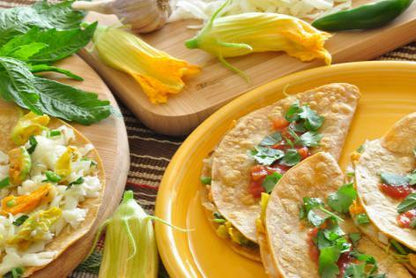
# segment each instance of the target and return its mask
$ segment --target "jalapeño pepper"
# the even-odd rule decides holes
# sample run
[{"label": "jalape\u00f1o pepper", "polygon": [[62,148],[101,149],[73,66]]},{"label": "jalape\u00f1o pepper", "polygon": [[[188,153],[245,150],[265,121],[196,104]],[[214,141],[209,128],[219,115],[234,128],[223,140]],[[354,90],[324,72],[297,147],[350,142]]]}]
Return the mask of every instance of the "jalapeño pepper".
[{"label": "jalape\u00f1o pepper", "polygon": [[312,24],[315,28],[326,31],[338,31],[360,29],[368,29],[380,27],[392,21],[407,9],[414,0],[383,0],[374,3],[363,5],[353,9],[337,12],[317,19]]}]

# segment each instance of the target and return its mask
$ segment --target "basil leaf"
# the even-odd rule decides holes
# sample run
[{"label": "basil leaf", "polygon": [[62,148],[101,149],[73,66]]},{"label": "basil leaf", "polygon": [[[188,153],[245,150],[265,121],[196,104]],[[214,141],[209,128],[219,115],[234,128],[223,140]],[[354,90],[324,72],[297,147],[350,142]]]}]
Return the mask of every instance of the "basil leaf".
[{"label": "basil leaf", "polygon": [[[77,28],[59,31],[55,29],[41,30],[36,27],[33,28],[26,33],[12,39],[0,48],[0,56],[7,56],[20,59],[30,63],[49,63],[57,61],[72,55],[87,45],[92,38],[98,23],[94,23],[87,26],[85,29]],[[39,46],[37,51],[24,46],[37,43]],[[22,48],[26,50],[22,56]]]},{"label": "basil leaf", "polygon": [[10,185],[9,177],[8,177],[4,178],[4,179],[0,181],[0,189],[6,188],[6,187]]},{"label": "basil leaf", "polygon": [[273,189],[282,176],[283,175],[277,172],[275,172],[271,174],[266,176],[262,184],[262,187],[265,189],[266,193],[271,193]]},{"label": "basil leaf", "polygon": [[260,164],[265,165],[270,165],[276,161],[284,156],[284,152],[283,151],[270,148],[266,147],[256,146],[254,150],[251,151],[251,154],[254,159]]},{"label": "basil leaf", "polygon": [[300,136],[299,139],[300,144],[304,146],[310,147],[314,147],[319,146],[320,141],[323,137],[322,135],[316,132],[308,131]]},{"label": "basil leaf", "polygon": [[352,183],[351,183],[341,186],[337,191],[337,192],[330,194],[327,201],[329,206],[334,210],[340,213],[348,213],[349,209],[350,206],[357,196],[357,194]]},{"label": "basil leaf", "polygon": [[56,4],[50,4],[46,1],[40,1],[32,6],[18,7],[7,9],[0,9],[0,46],[4,44],[13,38],[21,34],[25,33],[30,29],[35,26],[41,29],[49,29],[56,28],[61,30],[64,29],[71,29],[79,26],[84,16],[84,12],[75,11],[70,7],[74,1],[66,1]]},{"label": "basil leaf", "polygon": [[261,141],[259,145],[262,146],[272,146],[278,143],[282,140],[282,137],[280,132],[276,132],[272,134],[267,136]]},{"label": "basil leaf", "polygon": [[402,213],[410,210],[414,208],[416,208],[416,193],[411,193],[398,205],[397,210],[398,213]]},{"label": "basil leaf", "polygon": [[408,177],[390,173],[382,172],[380,175],[382,182],[388,185],[397,186],[409,185],[409,181]]},{"label": "basil leaf", "polygon": [[282,165],[291,166],[293,166],[297,164],[301,161],[301,157],[297,150],[295,149],[288,149],[284,155],[284,156],[281,162]]},{"label": "basil leaf", "polygon": [[18,226],[22,225],[29,217],[28,215],[22,215],[13,222],[13,225]]},{"label": "basil leaf", "polygon": [[327,247],[320,250],[319,261],[319,272],[321,276],[321,278],[336,278],[339,273],[339,269],[337,265],[337,262],[339,258],[341,253],[339,249],[335,246],[329,246],[331,247]]},{"label": "basil leaf", "polygon": [[363,225],[361,224],[366,224],[370,223],[370,221],[366,213],[361,213],[356,216],[356,220],[358,224]]},{"label": "basil leaf", "polygon": [[39,93],[34,83],[35,81],[35,77],[29,70],[25,63],[15,59],[6,57],[0,57],[0,96],[7,101],[15,101],[20,106],[31,110],[37,114],[41,114],[42,112],[36,105],[39,99]]},{"label": "basil leaf", "polygon": [[302,107],[302,111],[303,112],[299,113],[299,117],[304,120],[304,125],[307,130],[314,131],[318,130],[322,125],[324,120],[324,118],[317,113],[317,112],[309,108],[309,106],[305,105]]},{"label": "basil leaf", "polygon": [[35,150],[37,146],[38,143],[35,137],[33,135],[29,137],[29,148],[27,150],[29,154],[32,154]]}]

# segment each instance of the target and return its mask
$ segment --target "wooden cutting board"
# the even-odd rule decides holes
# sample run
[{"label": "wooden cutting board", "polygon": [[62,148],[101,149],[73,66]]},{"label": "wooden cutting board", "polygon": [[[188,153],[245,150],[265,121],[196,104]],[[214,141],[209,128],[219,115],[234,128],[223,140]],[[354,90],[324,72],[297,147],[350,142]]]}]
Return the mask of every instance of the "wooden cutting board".
[{"label": "wooden cutting board", "polygon": [[[129,149],[126,130],[121,114],[117,116],[111,116],[107,119],[91,126],[85,126],[74,124],[73,126],[90,139],[98,151],[103,161],[106,178],[106,185],[103,200],[103,204],[98,214],[97,220],[88,234],[71,246],[59,257],[45,268],[35,273],[32,277],[40,278],[61,277],[67,277],[84,259],[90,250],[95,233],[99,224],[109,217],[118,205],[124,190],[126,180],[129,168]],[[60,62],[58,65],[63,68],[68,69],[84,78],[84,82],[72,81],[55,74],[49,76],[55,79],[87,91],[99,93],[100,99],[106,99],[110,100],[112,105],[118,110],[117,104],[109,89],[94,70],[85,63],[82,59],[77,56],[73,56]]]},{"label": "wooden cutting board", "polygon": [[[139,86],[132,78],[125,74],[110,68],[101,63],[94,52],[81,51],[81,56],[97,71],[120,98],[136,115],[143,123],[158,132],[171,135],[180,135],[188,133],[218,108],[238,96],[254,88],[287,74],[318,66],[324,66],[321,61],[303,63],[282,53],[259,53],[227,60],[231,63],[246,72],[251,78],[251,82],[247,83],[240,77],[222,66],[215,58],[200,50],[189,50],[184,45],[184,41],[194,36],[196,31],[187,29],[188,25],[198,23],[194,21],[182,21],[169,24],[159,31],[141,37],[153,46],[174,56],[202,66],[202,73],[198,76],[186,81],[186,88],[178,95],[170,97],[167,104],[156,105],[149,102]],[[416,39],[416,1],[407,11],[388,26],[370,31],[350,32],[337,33],[327,42],[326,46],[333,56],[333,63],[339,63],[372,59]],[[103,24],[111,25],[117,22],[115,17],[90,13],[87,17],[87,21],[98,21]]]}]

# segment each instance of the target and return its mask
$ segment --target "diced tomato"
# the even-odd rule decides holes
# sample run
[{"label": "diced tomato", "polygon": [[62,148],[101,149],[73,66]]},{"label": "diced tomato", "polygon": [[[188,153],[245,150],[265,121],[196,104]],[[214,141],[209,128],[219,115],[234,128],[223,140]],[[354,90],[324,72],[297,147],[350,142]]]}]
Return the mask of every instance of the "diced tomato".
[{"label": "diced tomato", "polygon": [[259,183],[259,182],[252,181],[248,189],[249,193],[255,198],[259,198],[261,197],[261,193],[265,191],[262,185],[262,182]]},{"label": "diced tomato", "polygon": [[287,142],[282,141],[276,144],[271,147],[273,149],[286,150],[288,147],[286,143]]},{"label": "diced tomato", "polygon": [[350,255],[350,252],[346,252],[341,254],[337,262],[337,266],[339,267],[339,272],[338,277],[344,277],[344,273],[347,266],[352,263],[356,263],[357,261],[355,258]]},{"label": "diced tomato", "polygon": [[410,210],[401,214],[397,217],[397,221],[400,227],[405,228],[410,228],[410,224],[415,217],[416,219],[416,209],[411,209],[413,210]]},{"label": "diced tomato", "polygon": [[291,167],[292,166],[282,165],[277,162],[272,165],[273,170],[274,168],[275,170],[275,172],[280,172],[278,173],[283,174],[288,171]]},{"label": "diced tomato", "polygon": [[411,193],[415,191],[412,187],[406,185],[400,186],[395,186],[384,184],[380,184],[379,187],[382,192],[392,198],[397,199],[402,199],[404,198]]},{"label": "diced tomato", "polygon": [[310,155],[309,150],[307,147],[303,147],[296,150],[298,151],[298,152],[302,159],[302,160],[306,158]]},{"label": "diced tomato", "polygon": [[319,230],[318,228],[312,228],[314,229],[310,229],[307,234],[308,236],[307,240],[308,244],[310,258],[315,262],[318,263],[319,257],[319,250],[316,245],[315,246],[314,240],[317,236],[317,234]]},{"label": "diced tomato", "polygon": [[251,177],[252,181],[258,181],[263,179],[270,173],[267,171],[267,167],[262,165],[256,165],[251,168]]},{"label": "diced tomato", "polygon": [[273,127],[273,129],[278,130],[280,130],[286,127],[290,124],[284,117],[279,117],[277,118],[272,121]]}]

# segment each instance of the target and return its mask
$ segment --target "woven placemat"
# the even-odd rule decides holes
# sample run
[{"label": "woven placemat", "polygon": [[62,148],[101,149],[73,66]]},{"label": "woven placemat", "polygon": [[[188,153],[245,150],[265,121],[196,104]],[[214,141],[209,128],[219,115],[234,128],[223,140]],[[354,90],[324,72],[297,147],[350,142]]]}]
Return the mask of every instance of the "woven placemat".
[{"label": "woven placemat", "polygon": [[[149,213],[153,213],[158,187],[164,172],[171,158],[185,138],[171,137],[161,135],[154,132],[146,127],[135,117],[133,113],[129,110],[118,100],[122,112],[127,130],[130,148],[130,154],[131,164],[126,185],[126,190],[130,189],[134,191],[137,202]],[[102,238],[92,256],[75,270],[70,276],[72,278],[96,278],[98,272],[101,259],[103,239]],[[375,60],[393,60],[416,61],[416,41],[407,45],[385,54]],[[10,0],[8,1],[0,1],[0,8],[8,8],[19,5],[26,5],[31,4],[36,1],[26,0]],[[160,277],[168,276],[162,266]]]}]

